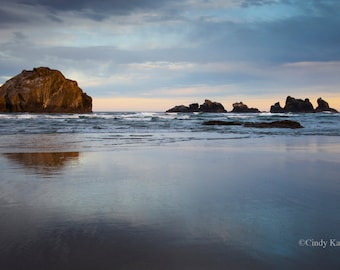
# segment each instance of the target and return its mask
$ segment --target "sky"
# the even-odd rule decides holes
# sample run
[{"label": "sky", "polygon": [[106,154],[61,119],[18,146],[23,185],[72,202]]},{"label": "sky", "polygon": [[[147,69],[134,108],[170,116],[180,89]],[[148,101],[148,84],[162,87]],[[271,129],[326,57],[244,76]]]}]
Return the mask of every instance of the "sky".
[{"label": "sky", "polygon": [[334,0],[141,0],[2,0],[0,11],[0,85],[23,70],[31,70],[35,67],[45,66],[60,70],[67,78],[78,81],[78,85],[93,98],[93,111],[164,111],[175,105],[197,103],[203,103],[205,99],[221,102],[227,110],[232,110],[232,103],[241,101],[249,106],[268,111],[271,105],[279,101],[283,106],[288,95],[298,98],[309,98],[315,107],[317,97],[322,97],[333,107],[340,110],[340,1]]}]

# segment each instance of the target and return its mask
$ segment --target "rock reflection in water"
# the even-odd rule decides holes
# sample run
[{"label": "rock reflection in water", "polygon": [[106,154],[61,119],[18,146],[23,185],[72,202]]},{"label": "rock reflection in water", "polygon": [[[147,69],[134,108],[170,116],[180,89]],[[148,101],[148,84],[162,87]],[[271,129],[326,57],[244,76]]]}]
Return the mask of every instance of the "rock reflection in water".
[{"label": "rock reflection in water", "polygon": [[41,152],[37,153],[8,153],[2,154],[7,158],[23,167],[24,169],[28,169],[33,171],[34,173],[48,176],[59,173],[66,166],[72,161],[75,161],[79,159],[79,152]]}]

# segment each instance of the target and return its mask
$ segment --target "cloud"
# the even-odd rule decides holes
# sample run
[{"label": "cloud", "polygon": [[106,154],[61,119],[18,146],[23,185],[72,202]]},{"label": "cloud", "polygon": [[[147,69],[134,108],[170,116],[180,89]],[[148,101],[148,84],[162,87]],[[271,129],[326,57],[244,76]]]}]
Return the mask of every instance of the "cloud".
[{"label": "cloud", "polygon": [[266,6],[271,4],[275,4],[281,1],[275,0],[243,0],[241,5],[242,5],[242,7],[260,6]]},{"label": "cloud", "polygon": [[164,0],[155,1],[151,0],[131,0],[127,1],[121,0],[103,0],[99,1],[87,0],[76,0],[72,1],[62,0],[26,0],[15,3],[15,1],[4,0],[6,5],[13,6],[19,6],[25,10],[33,8],[34,9],[44,9],[50,18],[57,21],[61,21],[57,15],[64,14],[83,16],[96,21],[102,21],[106,18],[113,16],[125,16],[142,10],[153,10],[158,9],[167,5],[168,1]]},{"label": "cloud", "polygon": [[26,69],[38,66],[47,66],[60,70],[68,77],[76,80],[90,94],[95,97],[110,97],[114,96],[134,98],[149,96],[164,98],[205,96],[242,95],[257,96],[286,94],[292,88],[307,94],[307,89],[324,89],[333,94],[338,86],[340,36],[338,34],[340,19],[335,14],[340,8],[340,1],[251,0],[225,0],[143,1],[139,0],[125,1],[100,1],[80,0],[76,1],[38,0],[12,1],[4,0],[0,13],[0,77],[2,81]]},{"label": "cloud", "polygon": [[22,23],[28,21],[19,16],[19,18],[16,13],[9,10],[5,7],[1,7],[0,10],[0,29],[4,29],[6,26],[11,24],[20,22]]}]

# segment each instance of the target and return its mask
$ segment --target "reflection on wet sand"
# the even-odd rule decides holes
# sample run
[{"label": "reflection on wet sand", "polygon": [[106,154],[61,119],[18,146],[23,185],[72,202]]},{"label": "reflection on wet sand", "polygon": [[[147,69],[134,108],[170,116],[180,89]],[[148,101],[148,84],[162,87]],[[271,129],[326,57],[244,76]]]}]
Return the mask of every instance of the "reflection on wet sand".
[{"label": "reflection on wet sand", "polygon": [[[339,258],[336,246],[323,249],[298,245],[300,239],[339,239],[339,167],[337,162],[340,152],[328,151],[330,145],[324,148],[325,142],[310,148],[307,144],[303,146],[296,138],[282,139],[264,137],[260,139],[248,141],[242,140],[211,142],[186,142],[169,146],[149,147],[131,147],[114,151],[94,151],[70,153],[42,153],[34,150],[26,154],[6,154],[0,156],[0,269],[50,270],[135,269],[141,270],[158,269],[210,269],[250,269],[254,270],[289,269],[337,269]],[[340,145],[340,138],[332,139],[335,145]],[[315,149],[322,149],[316,156]]]},{"label": "reflection on wet sand", "polygon": [[79,159],[79,152],[41,152],[39,153],[4,153],[3,156],[27,169],[33,170],[36,174],[48,175],[55,174],[62,170],[70,161],[74,161]]}]

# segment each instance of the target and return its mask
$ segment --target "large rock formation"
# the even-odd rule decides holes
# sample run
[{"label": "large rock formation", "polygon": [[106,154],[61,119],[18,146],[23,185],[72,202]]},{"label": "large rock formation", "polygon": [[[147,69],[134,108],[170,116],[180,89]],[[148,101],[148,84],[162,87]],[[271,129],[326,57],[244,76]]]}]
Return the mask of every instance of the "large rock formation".
[{"label": "large rock formation", "polygon": [[289,95],[286,99],[286,103],[284,108],[281,107],[279,102],[278,102],[271,106],[270,111],[272,113],[290,113],[288,112],[297,113],[310,113],[327,111],[336,113],[338,111],[334,109],[329,107],[328,103],[321,98],[317,99],[318,106],[315,110],[307,97],[305,100],[300,99],[296,99],[290,96]]},{"label": "large rock formation", "polygon": [[200,112],[219,113],[223,113],[227,112],[224,108],[222,104],[217,102],[213,102],[207,99],[206,99],[204,103],[199,106],[198,103],[193,103],[188,106],[183,105],[179,105],[172,108],[166,111],[167,112],[179,112],[181,113]]},{"label": "large rock formation", "polygon": [[289,112],[306,113],[310,113],[314,112],[314,110],[313,106],[307,97],[305,100],[300,99],[296,99],[292,97],[288,96],[286,99],[286,103],[284,108],[285,112]]},{"label": "large rock formation", "polygon": [[60,71],[50,69],[46,67],[42,67],[38,68],[34,68],[33,71],[23,71],[18,75],[9,80],[0,87],[0,112],[20,112],[43,113],[88,113],[92,112],[92,98],[85,93],[78,87],[77,82],[65,78]]},{"label": "large rock formation", "polygon": [[200,105],[199,110],[199,111],[204,112],[219,113],[223,113],[227,112],[222,104],[217,102],[213,102],[207,99],[206,99],[204,103]]},{"label": "large rock formation", "polygon": [[338,111],[332,108],[330,108],[328,102],[327,102],[320,97],[320,98],[317,99],[318,106],[317,107],[315,110],[317,112],[326,112],[324,111],[328,112],[337,113]]},{"label": "large rock formation", "polygon": [[311,103],[307,97],[305,100],[300,99],[296,99],[290,96],[289,95],[286,99],[286,103],[284,108],[282,108],[278,102],[271,106],[270,112],[275,113],[290,113],[288,112],[297,113],[310,113],[315,112],[315,111],[312,104]]},{"label": "large rock formation", "polygon": [[235,113],[260,113],[260,111],[256,108],[250,108],[245,104],[242,103],[244,102],[237,102],[233,104],[232,103],[233,107],[233,108],[232,112]]}]

